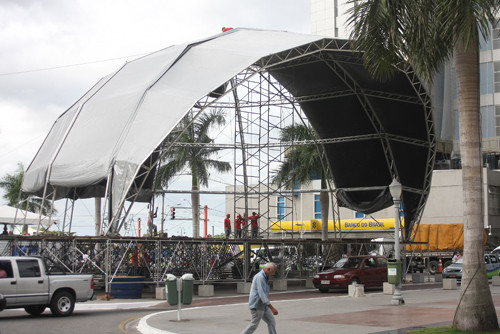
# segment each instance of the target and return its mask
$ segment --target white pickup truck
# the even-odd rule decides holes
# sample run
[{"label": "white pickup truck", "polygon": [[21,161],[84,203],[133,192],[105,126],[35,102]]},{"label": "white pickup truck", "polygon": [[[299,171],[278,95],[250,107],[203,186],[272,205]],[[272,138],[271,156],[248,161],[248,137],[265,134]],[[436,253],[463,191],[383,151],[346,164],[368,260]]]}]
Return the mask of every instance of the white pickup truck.
[{"label": "white pickup truck", "polygon": [[[0,256],[0,311],[4,309],[23,308],[31,315],[39,315],[49,306],[52,313],[56,316],[67,316],[73,313],[75,302],[81,302],[90,300],[95,298],[92,274],[76,274],[66,273],[59,267],[51,265],[47,266],[45,260],[39,257],[23,256],[16,256],[8,257]],[[5,272],[2,276],[2,268]]]}]

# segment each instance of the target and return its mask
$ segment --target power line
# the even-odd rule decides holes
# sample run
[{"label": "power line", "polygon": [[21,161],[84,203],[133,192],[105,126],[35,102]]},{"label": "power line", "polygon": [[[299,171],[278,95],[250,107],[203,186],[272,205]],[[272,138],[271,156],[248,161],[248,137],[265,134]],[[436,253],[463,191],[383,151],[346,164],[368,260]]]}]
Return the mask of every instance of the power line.
[{"label": "power line", "polygon": [[81,63],[71,64],[51,67],[45,68],[35,69],[20,71],[12,72],[0,73],[0,76],[5,76],[23,74],[37,72],[52,70],[57,69],[73,67],[101,63],[118,60],[125,59],[133,57],[137,57],[142,56],[147,54],[149,53],[140,53],[142,54],[138,54],[132,55],[119,57],[106,59],[102,60],[98,60]]}]

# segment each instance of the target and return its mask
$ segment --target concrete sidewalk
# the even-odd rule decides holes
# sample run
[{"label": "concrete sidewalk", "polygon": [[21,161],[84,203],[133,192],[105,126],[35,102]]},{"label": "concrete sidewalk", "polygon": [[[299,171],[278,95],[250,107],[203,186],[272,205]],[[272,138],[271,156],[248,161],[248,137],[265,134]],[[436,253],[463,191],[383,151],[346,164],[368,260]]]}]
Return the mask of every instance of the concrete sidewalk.
[{"label": "concrete sidewalk", "polygon": [[[272,292],[270,298],[280,314],[276,317],[278,333],[304,333],[309,334],[330,332],[341,333],[403,333],[403,329],[440,326],[452,323],[461,287],[456,290],[443,290],[440,285],[410,284],[403,287],[404,305],[396,306],[391,304],[391,295],[385,295],[379,290],[365,294],[363,297],[348,297],[346,293],[337,294],[333,293],[321,294],[316,290],[307,290],[284,292]],[[178,321],[178,312],[166,303],[165,308],[171,309],[152,313],[140,319],[137,329],[144,334],[227,334],[240,333],[250,322],[250,313],[247,306],[247,295],[232,296],[228,295],[222,297],[205,299],[207,305],[181,309],[182,320]],[[498,314],[500,310],[500,286],[489,285]],[[267,326],[263,321],[255,333],[267,333]]]}]

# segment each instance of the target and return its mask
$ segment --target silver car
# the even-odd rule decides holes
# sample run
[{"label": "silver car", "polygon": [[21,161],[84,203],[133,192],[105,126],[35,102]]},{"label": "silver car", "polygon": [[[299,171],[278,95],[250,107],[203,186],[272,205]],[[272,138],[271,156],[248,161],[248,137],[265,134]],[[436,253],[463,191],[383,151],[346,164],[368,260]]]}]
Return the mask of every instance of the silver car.
[{"label": "silver car", "polygon": [[[484,257],[486,270],[488,278],[499,275],[500,273],[500,260],[496,255],[492,254],[485,254]],[[448,266],[444,269],[442,274],[443,278],[455,278],[460,281],[462,277],[463,257],[454,263]]]},{"label": "silver car", "polygon": [[462,257],[455,262],[448,266],[443,269],[442,276],[444,278],[456,278],[457,280],[461,280],[462,276],[463,258],[464,257]]}]

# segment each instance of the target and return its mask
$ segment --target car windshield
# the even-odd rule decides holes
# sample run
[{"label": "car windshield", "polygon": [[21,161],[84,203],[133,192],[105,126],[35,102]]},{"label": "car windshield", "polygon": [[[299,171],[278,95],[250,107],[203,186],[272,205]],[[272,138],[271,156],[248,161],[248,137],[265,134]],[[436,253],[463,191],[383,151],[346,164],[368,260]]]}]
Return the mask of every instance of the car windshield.
[{"label": "car windshield", "polygon": [[359,268],[360,265],[362,261],[362,258],[343,258],[336,262],[334,266],[334,267],[339,268],[348,268],[355,269]]},{"label": "car windshield", "polygon": [[460,258],[453,263],[463,264],[463,257]]}]

